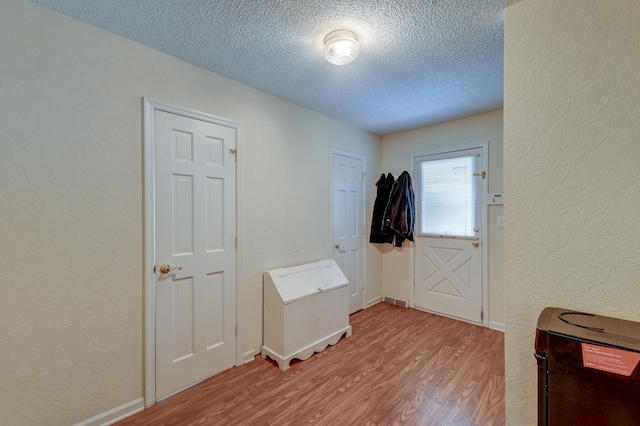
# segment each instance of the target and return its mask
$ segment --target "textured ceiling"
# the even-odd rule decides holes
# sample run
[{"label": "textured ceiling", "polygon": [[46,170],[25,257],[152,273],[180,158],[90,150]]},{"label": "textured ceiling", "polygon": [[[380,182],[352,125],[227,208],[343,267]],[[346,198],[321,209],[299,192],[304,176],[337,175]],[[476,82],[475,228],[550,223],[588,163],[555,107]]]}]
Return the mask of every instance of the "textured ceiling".
[{"label": "textured ceiling", "polygon": [[[163,0],[32,0],[33,2],[135,41],[237,81],[371,132],[383,135],[502,108],[503,94],[503,10],[508,0]],[[360,56],[351,64],[339,67],[330,64],[322,57],[323,37],[337,27],[355,30],[361,40]]]}]

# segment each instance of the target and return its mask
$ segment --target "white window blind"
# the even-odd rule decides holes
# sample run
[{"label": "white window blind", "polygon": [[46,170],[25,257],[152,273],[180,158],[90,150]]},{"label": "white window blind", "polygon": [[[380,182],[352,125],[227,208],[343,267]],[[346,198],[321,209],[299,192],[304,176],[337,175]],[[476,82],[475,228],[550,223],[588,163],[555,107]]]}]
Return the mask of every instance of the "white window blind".
[{"label": "white window blind", "polygon": [[418,162],[420,177],[420,209],[419,224],[420,234],[431,236],[458,237],[475,237],[474,227],[478,226],[478,202],[479,178],[473,175],[478,172],[478,155],[468,155],[454,158],[429,159]]}]

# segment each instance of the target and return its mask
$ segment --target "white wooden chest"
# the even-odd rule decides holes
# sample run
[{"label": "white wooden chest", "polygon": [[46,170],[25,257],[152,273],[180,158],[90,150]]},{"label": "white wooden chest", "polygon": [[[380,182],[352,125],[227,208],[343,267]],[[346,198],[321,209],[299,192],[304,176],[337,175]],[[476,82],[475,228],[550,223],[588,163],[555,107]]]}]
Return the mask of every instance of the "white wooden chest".
[{"label": "white wooden chest", "polygon": [[261,352],[263,358],[269,357],[277,362],[281,370],[287,370],[292,359],[306,360],[316,352],[324,350],[327,346],[336,344],[343,335],[351,336],[353,330],[349,324],[348,306],[349,304],[348,281],[333,259],[326,259],[321,261],[285,268],[273,269],[264,273],[264,293],[263,344]]}]

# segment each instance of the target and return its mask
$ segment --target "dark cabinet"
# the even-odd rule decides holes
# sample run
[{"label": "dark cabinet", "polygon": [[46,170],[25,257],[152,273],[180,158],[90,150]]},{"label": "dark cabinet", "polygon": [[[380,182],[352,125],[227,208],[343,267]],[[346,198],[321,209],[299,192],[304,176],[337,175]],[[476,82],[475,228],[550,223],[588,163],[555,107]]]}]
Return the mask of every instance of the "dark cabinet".
[{"label": "dark cabinet", "polygon": [[538,425],[561,426],[573,425],[622,426],[640,426],[640,323],[559,308],[545,308],[538,318],[534,351],[538,368]]}]

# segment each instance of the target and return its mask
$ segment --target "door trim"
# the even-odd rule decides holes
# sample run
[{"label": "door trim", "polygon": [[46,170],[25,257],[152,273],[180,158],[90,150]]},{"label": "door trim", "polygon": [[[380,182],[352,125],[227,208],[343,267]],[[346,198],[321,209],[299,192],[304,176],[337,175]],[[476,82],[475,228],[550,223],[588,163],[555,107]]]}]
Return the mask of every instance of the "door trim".
[{"label": "door trim", "polygon": [[[488,239],[488,213],[487,209],[486,196],[488,188],[488,178],[484,178],[480,190],[481,216],[480,221],[483,231],[483,238],[481,246],[482,264],[482,272],[481,276],[482,286],[482,326],[487,328],[489,324],[488,299]],[[463,145],[459,145],[418,152],[411,154],[411,163],[412,177],[415,181],[416,174],[415,165],[415,159],[420,156],[449,153],[471,149],[478,148],[482,149],[482,169],[489,174],[488,165],[488,153],[489,143],[485,140]],[[415,258],[416,252],[414,251],[411,256],[412,271],[413,281],[410,287],[410,306],[415,308],[415,287],[416,283],[415,270]]]},{"label": "door trim", "polygon": [[333,248],[331,247],[333,243],[333,156],[338,155],[362,161],[363,178],[362,183],[362,204],[361,221],[363,229],[361,230],[362,236],[361,251],[362,249],[362,278],[363,282],[362,297],[362,302],[363,310],[369,307],[367,300],[367,290],[366,267],[367,262],[366,253],[366,215],[367,211],[366,196],[366,157],[360,154],[355,153],[334,148],[331,148],[329,158],[329,217],[330,221],[329,228],[329,258],[333,258]]},{"label": "door trim", "polygon": [[143,248],[144,316],[144,397],[145,407],[148,408],[156,403],[155,381],[156,367],[156,351],[155,276],[153,271],[156,261],[155,254],[155,111],[162,111],[236,129],[236,235],[237,239],[236,258],[236,346],[235,366],[244,365],[244,309],[243,293],[239,284],[244,282],[242,260],[244,217],[242,205],[242,142],[242,127],[240,123],[212,115],[143,97],[143,193],[144,211],[143,216],[144,226]]}]

